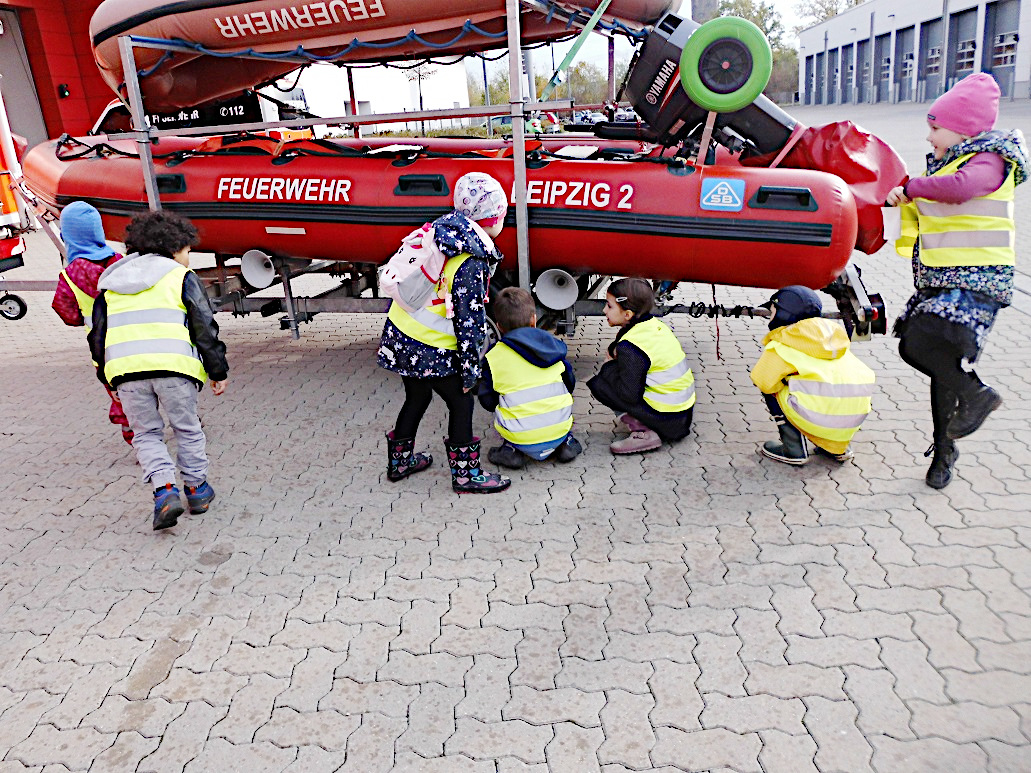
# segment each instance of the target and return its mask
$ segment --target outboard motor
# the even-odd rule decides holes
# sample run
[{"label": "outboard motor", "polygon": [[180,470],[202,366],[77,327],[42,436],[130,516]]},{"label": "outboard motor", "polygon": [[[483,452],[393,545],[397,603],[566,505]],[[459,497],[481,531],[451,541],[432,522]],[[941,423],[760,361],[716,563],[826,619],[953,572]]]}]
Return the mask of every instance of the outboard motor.
[{"label": "outboard motor", "polygon": [[[708,112],[691,100],[681,82],[681,57],[689,38],[702,25],[674,14],[666,14],[655,26],[646,39],[629,76],[625,93],[637,112],[650,127],[656,142],[668,147],[691,137],[699,137]],[[774,152],[785,146],[797,122],[761,93],[743,109],[719,113],[715,122],[714,139],[734,151],[741,150],[744,157]],[[729,102],[745,87],[751,73],[752,59],[748,44],[733,37],[719,38],[718,34],[701,52],[697,63],[702,85],[715,95],[725,95]],[[716,25],[729,20],[716,19],[704,26]]]}]

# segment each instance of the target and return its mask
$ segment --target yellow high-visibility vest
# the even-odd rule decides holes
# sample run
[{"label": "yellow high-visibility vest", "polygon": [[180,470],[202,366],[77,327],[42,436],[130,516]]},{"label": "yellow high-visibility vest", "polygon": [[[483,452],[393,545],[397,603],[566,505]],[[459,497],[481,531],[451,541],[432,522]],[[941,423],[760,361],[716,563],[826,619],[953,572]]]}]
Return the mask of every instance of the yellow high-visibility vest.
[{"label": "yellow high-visibility vest", "polygon": [[94,304],[94,298],[87,294],[72,281],[66,270],[62,270],[60,276],[63,277],[71,290],[79,308],[83,318],[85,327],[89,330],[92,326],[92,312]]},{"label": "yellow high-visibility vest", "polygon": [[[1015,229],[1014,214],[1015,164],[1008,162],[1008,172],[1002,186],[992,193],[957,204],[950,204],[917,198],[902,207],[902,236],[895,243],[897,253],[906,257],[912,257],[916,238],[920,239],[919,258],[924,265],[931,267],[1015,265]],[[975,154],[971,153],[959,157],[938,170],[935,175],[953,174]]]},{"label": "yellow high-visibility vest", "polygon": [[502,437],[514,444],[526,446],[554,441],[566,437],[572,426],[572,396],[561,379],[566,368],[561,361],[545,368],[533,365],[501,341],[487,353],[486,358],[490,366],[495,391],[499,394],[499,403],[495,413],[494,425]]},{"label": "yellow high-visibility vest", "polygon": [[696,401],[693,373],[689,366],[681,344],[670,328],[656,318],[651,318],[633,326],[621,340],[631,342],[642,350],[650,359],[650,366],[646,378],[644,401],[656,411],[665,413],[680,412],[692,407]]},{"label": "yellow high-visibility vest", "polygon": [[[415,340],[435,348],[457,351],[457,339],[454,328],[453,320],[446,317],[446,303],[432,303],[414,313],[410,313],[397,303],[393,301],[388,312],[388,318],[399,330]],[[446,291],[450,293],[456,273],[463,263],[470,257],[469,253],[462,253],[447,261],[442,274],[442,278]]]},{"label": "yellow high-visibility vest", "polygon": [[814,357],[776,341],[769,341],[766,346],[799,372],[789,377],[776,395],[779,405],[792,425],[814,437],[847,443],[858,430],[870,411],[875,382],[874,372],[849,351],[835,361]]},{"label": "yellow high-visibility vest", "polygon": [[122,294],[109,290],[103,290],[107,306],[107,328],[104,343],[105,358],[104,375],[108,383],[129,374],[159,371],[177,373],[204,382],[208,377],[198,353],[191,340],[187,323],[187,310],[182,300],[183,282],[188,269],[179,265],[173,269],[153,286],[136,294]]}]

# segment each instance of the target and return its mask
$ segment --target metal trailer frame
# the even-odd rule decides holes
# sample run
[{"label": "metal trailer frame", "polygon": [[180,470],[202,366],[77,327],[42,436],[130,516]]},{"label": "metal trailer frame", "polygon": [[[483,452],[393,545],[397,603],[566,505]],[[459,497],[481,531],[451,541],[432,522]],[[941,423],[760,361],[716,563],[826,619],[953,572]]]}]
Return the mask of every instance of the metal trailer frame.
[{"label": "metal trailer frame", "polygon": [[[298,325],[321,311],[348,312],[383,312],[390,305],[387,299],[357,297],[363,290],[376,288],[375,271],[363,270],[342,262],[316,261],[302,265],[287,258],[272,258],[285,294],[280,308],[276,308],[277,300],[250,298],[243,285],[230,289],[223,256],[216,255],[215,283],[220,293],[213,301],[217,311],[230,310],[239,315],[257,311],[269,315],[285,311],[283,327],[289,329],[295,339],[299,337]],[[506,0],[508,39],[510,99],[508,105],[384,114],[355,114],[326,118],[237,124],[217,127],[218,134],[286,127],[309,127],[321,124],[348,124],[354,126],[438,118],[453,118],[507,115],[511,117],[514,149],[514,205],[516,225],[519,286],[529,290],[531,273],[528,233],[525,115],[528,111],[572,110],[573,104],[569,99],[540,102],[524,99],[521,73],[519,0]],[[168,51],[193,51],[184,44],[122,36],[119,44],[132,123],[132,132],[111,137],[135,139],[142,162],[148,205],[152,211],[162,209],[151,144],[162,136],[212,135],[212,127],[160,130],[150,126],[146,120],[134,48],[150,48]],[[308,273],[329,271],[335,267],[352,275],[352,280],[332,291],[312,298],[298,298],[293,295],[290,278]],[[311,61],[301,56],[284,56],[282,60],[302,64]],[[259,58],[241,53],[240,58]]]}]

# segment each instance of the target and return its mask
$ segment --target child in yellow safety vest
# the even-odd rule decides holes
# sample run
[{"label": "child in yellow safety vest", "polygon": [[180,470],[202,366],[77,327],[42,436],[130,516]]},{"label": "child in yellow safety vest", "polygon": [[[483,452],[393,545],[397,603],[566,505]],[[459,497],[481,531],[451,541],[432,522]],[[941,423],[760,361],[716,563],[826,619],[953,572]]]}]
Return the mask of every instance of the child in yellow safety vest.
[{"label": "child in yellow safety vest", "polygon": [[766,441],[759,450],[764,456],[789,465],[803,465],[810,460],[808,442],[812,442],[817,452],[840,462],[852,459],[850,441],[870,412],[875,380],[874,372],[851,353],[849,337],[840,321],[821,318],[822,304],[816,293],[807,287],[795,285],[778,290],[766,305],[771,310],[770,331],[763,340],[764,352],[751,371],[751,379],[764,395],[769,410],[778,428],[780,441]]},{"label": "child in yellow safety vest", "polygon": [[999,310],[1012,303],[1015,265],[1014,187],[1027,179],[1031,165],[1021,132],[994,130],[1001,91],[990,73],[975,73],[964,78],[932,104],[927,115],[931,153],[927,155],[927,172],[890,191],[886,203],[901,207],[902,234],[895,244],[897,253],[911,259],[916,291],[896,320],[894,332],[900,339],[899,354],[906,363],[929,377],[933,440],[924,456],[934,455],[924,481],[937,490],[949,485],[958,453],[955,440],[971,435],[1002,402],[1002,396],[967,367],[978,359]]},{"label": "child in yellow safety vest", "polygon": [[[197,413],[198,393],[209,379],[213,394],[222,395],[227,385],[228,365],[208,298],[199,277],[189,269],[190,252],[198,234],[191,222],[176,214],[158,211],[135,216],[124,234],[128,255],[104,271],[97,285],[100,291],[93,308],[93,324],[88,338],[101,381],[116,391],[134,432],[133,446],[144,477],[154,491],[153,530],[175,526],[184,509],[175,481],[177,463],[182,474],[188,508],[192,514],[205,513],[216,494],[207,480],[206,438]],[[176,437],[177,457],[174,463],[164,442],[165,423],[163,411]]]},{"label": "child in yellow safety vest", "polygon": [[608,448],[615,455],[646,452],[660,448],[664,440],[677,441],[689,434],[696,399],[694,377],[680,342],[670,328],[651,314],[654,306],[654,294],[649,283],[641,278],[624,278],[611,283],[607,290],[604,314],[610,326],[619,328],[616,338],[608,348],[609,359],[587,385],[596,399],[619,414],[620,421],[632,431],[629,437],[612,443]]},{"label": "child in yellow safety vest", "polygon": [[571,433],[574,375],[566,358],[567,346],[552,334],[536,327],[537,321],[534,299],[525,289],[511,287],[502,290],[492,302],[495,321],[502,334],[502,339],[487,352],[478,391],[479,401],[484,408],[494,412],[494,425],[504,441],[502,445],[489,449],[488,458],[492,463],[512,469],[521,469],[529,458],[540,461],[550,458],[563,462],[571,462],[583,449]]},{"label": "child in yellow safety vest", "polygon": [[[97,282],[105,269],[123,257],[106,243],[99,210],[86,202],[76,201],[66,206],[60,216],[60,232],[66,249],[67,265],[59,274],[52,307],[67,326],[90,328],[92,322],[93,302],[98,293]],[[107,388],[110,400],[109,421],[119,427],[126,442],[132,444],[133,433],[115,392]]]}]

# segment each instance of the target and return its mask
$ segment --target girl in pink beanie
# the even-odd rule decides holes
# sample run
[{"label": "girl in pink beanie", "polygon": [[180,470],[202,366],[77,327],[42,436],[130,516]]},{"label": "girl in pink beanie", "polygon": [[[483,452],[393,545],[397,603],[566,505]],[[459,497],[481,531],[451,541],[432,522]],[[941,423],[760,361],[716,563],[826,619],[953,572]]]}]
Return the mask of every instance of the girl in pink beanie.
[{"label": "girl in pink beanie", "polygon": [[958,453],[955,440],[971,435],[1002,402],[999,392],[983,383],[969,366],[978,359],[998,311],[1012,301],[1015,257],[1014,187],[1026,179],[1031,165],[1021,132],[993,130],[998,114],[1000,90],[990,74],[978,73],[966,77],[932,104],[927,115],[932,152],[927,155],[927,172],[890,191],[886,203],[902,207],[903,236],[894,243],[899,254],[911,258],[916,290],[897,319],[894,330],[903,360],[930,378],[933,443],[924,456],[934,456],[925,478],[927,485],[940,490],[950,483]]}]

